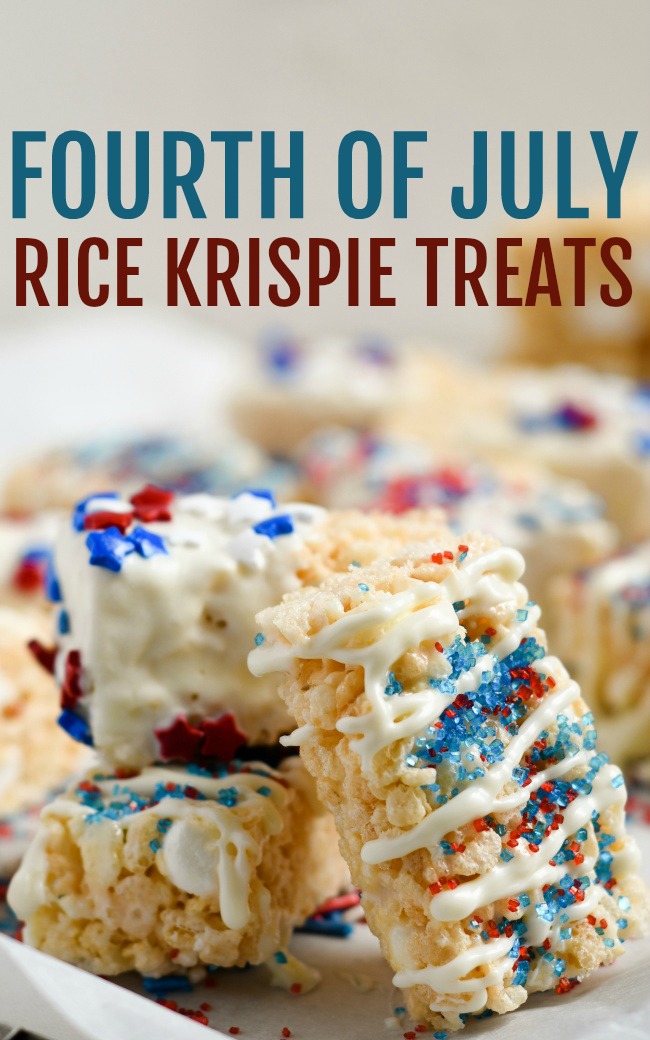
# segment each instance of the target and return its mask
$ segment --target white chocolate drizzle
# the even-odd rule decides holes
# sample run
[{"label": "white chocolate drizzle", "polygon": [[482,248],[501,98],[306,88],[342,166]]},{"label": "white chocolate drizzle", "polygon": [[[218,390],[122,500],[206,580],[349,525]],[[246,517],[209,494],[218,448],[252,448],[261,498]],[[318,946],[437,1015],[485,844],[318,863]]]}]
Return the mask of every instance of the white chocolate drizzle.
[{"label": "white chocolate drizzle", "polygon": [[568,871],[564,863],[553,866],[548,862],[559,850],[567,837],[589,822],[594,812],[599,812],[615,803],[625,801],[625,789],[612,787],[611,780],[618,770],[606,766],[595,779],[591,796],[582,795],[563,811],[564,821],[556,831],[543,840],[536,854],[520,848],[509,862],[500,862],[487,874],[462,884],[452,891],[444,891],[433,897],[430,912],[433,917],[441,921],[459,921],[473,913],[477,908],[508,897],[513,893],[540,887],[558,880]]},{"label": "white chocolate drizzle", "polygon": [[[470,1013],[480,1011],[486,1004],[488,987],[497,984],[503,976],[504,972],[512,963],[507,957],[515,942],[514,937],[508,938],[502,937],[484,945],[471,947],[443,965],[400,971],[394,975],[393,984],[401,988],[407,988],[417,985],[426,985],[437,994],[445,994],[441,1001],[434,1000],[429,1004],[432,1011],[449,1010],[449,996],[471,994],[470,1001],[463,1000],[459,1010]],[[477,968],[489,965],[487,973],[478,978],[467,979],[466,976]]]},{"label": "white chocolate drizzle", "polygon": [[[252,872],[257,860],[257,844],[245,826],[238,811],[213,801],[222,790],[235,787],[237,793],[237,806],[252,805],[261,816],[264,835],[270,836],[280,832],[283,825],[282,810],[287,801],[287,791],[279,781],[281,774],[252,762],[250,767],[262,769],[262,773],[236,773],[220,778],[207,777],[170,768],[148,768],[137,776],[123,781],[93,778],[91,782],[109,797],[117,785],[143,797],[153,797],[158,784],[193,785],[210,801],[183,797],[164,797],[158,803],[115,819],[92,820],[96,810],[77,801],[74,792],[61,796],[43,810],[38,833],[9,888],[9,902],[20,919],[28,921],[37,908],[50,900],[47,885],[47,820],[82,817],[88,826],[83,839],[103,843],[106,851],[138,819],[149,816],[172,821],[171,827],[161,838],[161,847],[155,858],[158,867],[180,891],[194,895],[218,897],[220,914],[225,925],[235,930],[244,929],[250,918],[249,898]],[[268,794],[258,794],[259,787],[268,790]]]}]

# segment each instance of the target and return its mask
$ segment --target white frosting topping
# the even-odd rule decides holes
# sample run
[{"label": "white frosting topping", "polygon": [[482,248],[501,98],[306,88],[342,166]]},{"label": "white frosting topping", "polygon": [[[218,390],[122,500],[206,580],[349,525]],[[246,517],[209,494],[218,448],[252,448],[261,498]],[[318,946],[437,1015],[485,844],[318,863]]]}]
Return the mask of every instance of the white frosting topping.
[{"label": "white frosting topping", "polygon": [[[168,727],[179,714],[202,720],[231,710],[251,742],[271,742],[291,725],[273,680],[254,680],[246,668],[246,654],[255,641],[255,613],[300,585],[296,573],[304,536],[323,515],[322,510],[301,504],[276,507],[266,498],[246,493],[229,500],[201,494],[176,498],[171,505],[172,522],[135,523],[163,539],[166,551],[145,559],[135,551],[125,558],[118,573],[89,563],[88,532],[75,530],[66,522],[56,546],[56,565],[71,631],[62,637],[56,672],[62,679],[68,650],[81,652],[85,696],[80,706],[88,715],[96,746],[110,762],[139,768],[160,756],[153,731]],[[128,509],[128,503],[113,499],[95,499],[86,511]],[[290,516],[292,531],[273,536],[273,522]],[[252,530],[260,522],[270,521],[272,529]]]},{"label": "white frosting topping", "polygon": [[[637,455],[636,438],[650,433],[650,410],[648,398],[633,380],[611,373],[600,373],[584,367],[566,365],[547,370],[516,370],[504,383],[501,376],[497,394],[503,401],[503,410],[484,415],[480,427],[480,442],[469,424],[466,431],[471,443],[478,447],[506,450],[511,458],[523,454],[536,458],[557,472],[581,477],[592,487],[590,468],[625,460],[642,462],[648,453]],[[578,410],[590,421],[584,423],[554,420],[567,405]]]},{"label": "white frosting topping", "polygon": [[[393,400],[396,381],[401,383],[404,378],[403,365],[398,364],[397,356],[381,346],[379,350],[345,339],[330,338],[313,344],[307,349],[292,351],[294,361],[288,366],[281,368],[271,365],[263,369],[258,362],[255,367],[255,378],[248,380],[239,393],[240,398],[254,400],[259,397],[267,400],[276,398],[290,403],[290,407],[302,412],[324,412],[326,416],[339,416],[360,425],[376,414]],[[260,374],[267,376],[266,380],[260,380]]]}]

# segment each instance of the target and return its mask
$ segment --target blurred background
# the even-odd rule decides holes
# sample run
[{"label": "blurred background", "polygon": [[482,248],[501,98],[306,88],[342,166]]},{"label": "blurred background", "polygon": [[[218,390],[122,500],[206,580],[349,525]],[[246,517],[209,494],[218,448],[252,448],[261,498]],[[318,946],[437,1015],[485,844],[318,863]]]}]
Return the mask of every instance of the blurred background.
[{"label": "blurred background", "polygon": [[[647,53],[650,10],[645,0],[630,0],[614,10],[608,0],[550,0],[542,6],[506,0],[486,5],[482,0],[408,0],[399,4],[378,0],[311,2],[250,0],[246,3],[196,0],[189,7],[174,0],[115,0],[110,4],[88,4],[82,0],[16,4],[2,3],[0,166],[0,410],[15,417],[9,427],[15,447],[109,427],[150,423],[162,398],[171,422],[196,423],[241,355],[235,345],[248,345],[279,322],[295,336],[382,335],[395,342],[413,338],[438,344],[455,356],[494,357],[512,337],[516,313],[499,308],[453,307],[449,264],[442,273],[439,308],[425,308],[423,258],[413,244],[416,235],[473,235],[490,244],[497,234],[521,234],[521,222],[503,220],[495,161],[490,168],[490,203],[484,218],[469,222],[454,218],[449,201],[451,186],[469,178],[473,130],[486,129],[493,135],[490,157],[496,160],[499,130],[573,130],[575,202],[586,199],[602,185],[588,131],[599,127],[616,143],[627,128],[640,130],[629,176],[650,171]],[[302,302],[281,313],[263,301],[259,308],[164,308],[164,240],[168,234],[270,239],[288,233],[305,242],[310,235],[324,235],[343,242],[348,235],[397,237],[393,283],[398,305],[390,308],[345,307],[342,286],[325,289],[319,309]],[[60,131],[73,128],[88,132],[96,143],[101,185],[106,130],[151,131],[151,202],[145,215],[132,224],[111,216],[100,187],[92,214],[76,223],[56,216],[45,180],[28,184],[28,219],[10,219],[10,133],[16,128],[46,130],[49,144]],[[92,234],[111,239],[128,234],[144,238],[140,280],[144,310],[76,307],[14,307],[14,243],[16,235],[33,235],[53,245],[57,236],[68,236],[72,244]],[[372,219],[354,222],[341,215],[336,196],[336,146],[345,133],[358,127],[373,130],[386,152],[385,203]],[[209,158],[200,187],[208,219],[194,222],[186,212],[166,223],[161,216],[161,134],[164,129],[189,129],[205,140]],[[290,128],[305,130],[305,218],[290,222],[281,186],[277,219],[262,221],[259,212],[259,134],[260,129],[276,129],[280,148]],[[395,222],[391,213],[390,145],[393,129],[426,129],[430,138],[411,152],[425,167],[425,181],[411,183],[409,219]],[[222,145],[208,145],[210,129],[251,129],[256,139],[242,152],[239,220],[223,220]],[[555,140],[550,136],[546,152],[547,202],[555,201]]]}]

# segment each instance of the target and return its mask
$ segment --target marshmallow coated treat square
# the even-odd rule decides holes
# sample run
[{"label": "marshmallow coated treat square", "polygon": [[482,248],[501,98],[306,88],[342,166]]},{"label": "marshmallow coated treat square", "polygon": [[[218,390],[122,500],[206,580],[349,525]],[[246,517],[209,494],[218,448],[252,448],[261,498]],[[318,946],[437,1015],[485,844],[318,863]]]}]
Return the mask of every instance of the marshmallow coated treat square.
[{"label": "marshmallow coated treat square", "polygon": [[311,781],[296,757],[274,770],[260,763],[229,763],[212,772],[198,767],[147,769],[138,775],[106,775],[95,769],[44,809],[36,836],[9,888],[9,903],[24,923],[23,938],[29,944],[90,971],[110,976],[134,969],[147,976],[188,973],[194,976],[210,966],[241,966],[268,962],[278,982],[309,989],[318,977],[285,952],[293,929],[346,882],[347,870],[337,852],[333,820],[316,802]]},{"label": "marshmallow coated treat square", "polygon": [[252,678],[245,662],[255,636],[254,613],[299,585],[297,570],[302,533],[313,524],[320,511],[306,505],[277,509],[270,493],[244,493],[230,500],[203,495],[178,497],[151,487],[130,501],[100,494],[83,501],[62,528],[55,555],[61,602],[58,614],[59,648],[55,671],[62,688],[63,722],[76,737],[92,742],[110,762],[135,768],[159,759],[195,760],[203,754],[229,759],[243,743],[270,744],[289,727],[289,718],[276,693],[274,680]]},{"label": "marshmallow coated treat square", "polygon": [[306,346],[285,336],[274,336],[261,344],[260,349],[249,362],[235,391],[231,406],[231,418],[238,431],[276,456],[293,457],[300,442],[319,428],[338,423],[357,429],[375,429],[392,410],[396,401],[407,402],[410,398],[405,349],[398,352],[387,343],[379,340],[331,340]]},{"label": "marshmallow coated treat square", "polygon": [[278,694],[276,677],[254,678],[247,667],[247,656],[256,638],[255,612],[280,600],[285,593],[396,550],[407,540],[418,540],[442,521],[435,511],[417,511],[407,517],[334,513],[300,503],[277,507],[269,491],[246,492],[227,500],[204,495],[181,497],[150,487],[128,500],[97,495],[78,504],[71,523],[64,524],[56,549],[56,575],[50,590],[58,601],[58,644],[55,667],[62,694],[61,724],[76,738],[94,744],[108,763],[135,768],[160,760],[230,759],[242,744],[271,744],[293,724]]},{"label": "marshmallow coated treat square", "polygon": [[368,923],[377,935],[413,1018],[438,1028],[459,1028],[470,1016],[516,1009],[534,991],[556,989],[561,993],[622,952],[623,940],[648,926],[647,893],[638,876],[639,853],[624,829],[625,786],[622,774],[597,747],[593,716],[560,661],[548,653],[543,632],[537,626],[540,613],[520,581],[524,563],[519,553],[485,537],[458,539],[449,532],[393,558],[287,596],[282,604],[259,614],[261,638],[249,661],[255,673],[285,672],[279,691],[299,726],[293,737],[326,805],[332,810],[354,884],[360,888]]},{"label": "marshmallow coated treat square", "polygon": [[531,469],[531,475],[545,471],[583,483],[606,503],[606,518],[618,526],[625,544],[650,536],[650,397],[646,386],[624,376],[596,372],[585,367],[564,365],[548,369],[523,369],[509,368],[473,369],[471,380],[460,366],[456,374],[431,372],[421,383],[422,400],[402,410],[385,428],[401,437],[421,438],[447,458],[464,454],[502,465]]}]

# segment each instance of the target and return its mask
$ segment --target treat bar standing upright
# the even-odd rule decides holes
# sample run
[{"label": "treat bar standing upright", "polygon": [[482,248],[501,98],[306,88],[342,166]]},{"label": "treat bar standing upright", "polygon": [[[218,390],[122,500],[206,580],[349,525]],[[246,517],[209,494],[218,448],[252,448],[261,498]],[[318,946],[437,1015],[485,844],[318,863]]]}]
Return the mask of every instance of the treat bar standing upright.
[{"label": "treat bar standing upright", "polygon": [[555,646],[580,684],[585,698],[595,712],[604,750],[626,765],[649,756],[650,748],[650,543],[645,542],[592,566],[555,578],[552,591],[554,614],[557,620]]},{"label": "treat bar standing upright", "polygon": [[369,924],[379,939],[412,1016],[437,1028],[459,1028],[471,1015],[514,1010],[534,991],[555,988],[561,993],[622,952],[622,941],[648,926],[647,892],[637,874],[640,854],[624,829],[625,786],[622,774],[597,748],[592,716],[560,661],[549,654],[538,622],[540,612],[519,580],[524,567],[520,554],[480,535],[459,541],[450,532],[387,560],[290,595],[258,616],[260,635],[249,661],[255,674],[286,673],[279,690],[299,726],[292,737],[317,784],[320,797],[334,812],[343,852],[359,889]]}]

